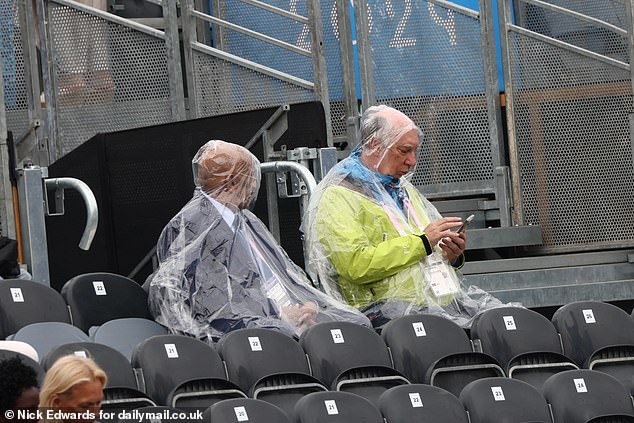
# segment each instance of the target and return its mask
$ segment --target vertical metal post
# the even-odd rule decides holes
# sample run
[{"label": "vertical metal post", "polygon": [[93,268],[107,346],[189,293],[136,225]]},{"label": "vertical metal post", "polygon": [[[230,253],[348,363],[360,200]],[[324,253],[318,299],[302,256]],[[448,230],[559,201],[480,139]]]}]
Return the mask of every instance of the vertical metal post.
[{"label": "vertical metal post", "polygon": [[196,18],[191,15],[194,8],[193,0],[181,0],[181,20],[182,28],[183,48],[185,60],[185,74],[187,85],[188,97],[189,118],[195,118],[199,117],[196,96],[197,89],[194,74],[194,62],[192,46],[197,40],[196,27],[195,23]]},{"label": "vertical metal post", "polygon": [[358,103],[358,99],[356,83],[356,76],[354,66],[354,54],[353,37],[351,25],[350,6],[350,0],[336,0],[337,19],[340,43],[340,58],[342,67],[343,89],[346,124],[346,141],[352,144],[356,139],[359,120]]},{"label": "vertical metal post", "polygon": [[369,29],[368,16],[369,10],[365,0],[354,0],[354,7],[355,22],[357,31],[356,37],[358,54],[360,79],[362,100],[362,106],[364,110],[376,104],[376,100],[374,90],[375,86],[372,71],[372,61],[369,44]]},{"label": "vertical metal post", "polygon": [[510,192],[507,185],[508,172],[498,169],[505,165],[505,154],[502,133],[502,124],[498,74],[497,69],[495,35],[492,8],[492,0],[479,0],[480,18],[480,23],[486,95],[488,124],[490,137],[490,145],[492,161],[496,180],[496,198],[500,212],[500,223],[502,227],[511,226],[510,212],[512,205],[512,198],[509,198]]},{"label": "vertical metal post", "polygon": [[[268,226],[269,229],[278,243],[280,242],[280,231],[278,206],[277,181],[276,183],[277,174],[267,173],[265,177],[267,200]],[[271,154],[273,153],[273,147],[270,141],[270,134],[268,128],[262,134],[262,140],[264,161],[266,162],[270,161]]]},{"label": "vertical metal post", "polygon": [[24,259],[34,280],[50,286],[48,257],[45,220],[45,202],[44,198],[45,192],[43,180],[48,176],[47,168],[41,168],[37,166],[26,166],[18,171],[18,183],[20,210],[20,216]]},{"label": "vertical metal post", "polygon": [[[632,89],[632,93],[634,93],[634,67],[632,64],[632,58],[634,58],[634,0],[625,0],[626,14],[626,22],[628,34],[629,53],[630,61],[630,74]],[[634,113],[631,113],[629,117],[630,125],[630,143],[632,151],[632,166],[634,166]]]},{"label": "vertical metal post", "polygon": [[163,0],[162,4],[165,23],[165,37],[169,78],[170,102],[172,116],[172,120],[185,120],[186,118],[182,72],[180,50],[180,46],[177,11],[176,0]]},{"label": "vertical metal post", "polygon": [[333,145],[332,125],[328,89],[327,70],[325,56],[323,34],[323,21],[321,15],[321,11],[320,0],[307,0],[308,16],[311,36],[313,71],[313,80],[316,98],[322,102],[324,108],[327,138],[328,147]]},{"label": "vertical metal post", "polygon": [[512,54],[515,54],[518,47],[514,44],[510,45],[508,25],[512,25],[512,17],[511,0],[498,0],[498,14],[501,43],[503,72],[505,87],[507,130],[511,176],[511,181],[514,201],[513,212],[513,223],[520,225],[524,225],[523,204],[521,192],[522,188],[522,179],[519,166],[519,154],[517,147],[516,130],[514,112],[514,82],[512,78]]},{"label": "vertical metal post", "polygon": [[[212,25],[213,31],[213,37],[214,47],[223,51],[225,51],[224,40],[224,28],[220,25],[216,25],[214,28]],[[222,0],[211,0],[212,6],[211,15],[223,20],[222,7]]]}]

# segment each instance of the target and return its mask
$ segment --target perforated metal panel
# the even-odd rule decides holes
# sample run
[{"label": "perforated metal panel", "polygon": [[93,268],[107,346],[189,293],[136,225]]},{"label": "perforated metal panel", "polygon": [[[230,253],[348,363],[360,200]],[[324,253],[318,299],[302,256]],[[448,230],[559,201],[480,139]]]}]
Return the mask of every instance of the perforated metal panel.
[{"label": "perforated metal panel", "polygon": [[[561,12],[553,11],[537,5],[529,4],[520,1],[520,7],[521,25],[525,28],[594,52],[625,62],[629,62],[629,54],[627,36],[624,30],[625,24],[625,11],[623,6],[611,1],[602,0],[592,2],[548,1],[561,7],[571,7],[573,12],[581,12],[623,29],[620,33],[598,23],[589,22]],[[603,8],[580,7],[580,3],[588,5],[602,4]],[[622,13],[617,21],[617,10]],[[614,10],[615,13],[606,13]]]},{"label": "perforated metal panel", "polygon": [[625,29],[627,25],[626,16],[625,0],[594,0],[590,1],[570,0],[545,0],[545,2],[572,10],[594,18],[602,20],[619,27]]},{"label": "perforated metal panel", "polygon": [[509,66],[512,79],[516,145],[524,219],[526,223],[541,224],[544,246],[565,250],[586,249],[590,247],[633,245],[634,227],[631,222],[634,211],[634,177],[632,147],[628,117],[633,109],[630,73],[622,68],[561,48],[516,32],[510,32],[509,41],[511,62]]},{"label": "perforated metal panel", "polygon": [[462,195],[464,184],[486,186],[493,180],[493,164],[486,94],[480,23],[479,19],[431,2],[406,0],[385,2],[373,0],[367,3],[369,32],[367,37],[371,55],[371,70],[376,103],[392,105],[412,118],[423,131],[425,139],[422,146],[417,169],[412,181],[429,195],[429,185],[442,184],[463,184],[445,188],[445,194]]},{"label": "perforated metal panel", "polygon": [[4,81],[4,96],[6,113],[7,129],[13,132],[16,138],[20,136],[29,125],[24,63],[24,57],[22,49],[22,38],[18,15],[17,0],[3,0],[0,4],[0,65]]},{"label": "perforated metal panel", "polygon": [[50,20],[52,69],[55,93],[58,151],[58,158],[67,153],[97,133],[164,123],[172,120],[166,47],[162,39],[68,6],[48,2]]},{"label": "perforated metal panel", "polygon": [[294,103],[313,100],[314,95],[313,91],[269,76],[195,50],[194,59],[197,104],[199,116],[212,116],[220,114],[251,110],[289,103]]}]

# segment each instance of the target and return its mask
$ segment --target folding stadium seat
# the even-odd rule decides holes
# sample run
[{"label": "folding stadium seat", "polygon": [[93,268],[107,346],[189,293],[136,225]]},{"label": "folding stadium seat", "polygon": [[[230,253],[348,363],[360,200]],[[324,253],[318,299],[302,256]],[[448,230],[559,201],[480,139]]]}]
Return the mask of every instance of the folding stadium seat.
[{"label": "folding stadium seat", "polygon": [[279,332],[269,329],[255,328],[237,330],[229,333],[221,340],[218,346],[219,353],[225,362],[229,379],[241,387],[244,392],[248,392],[251,397],[273,403],[290,415],[297,400],[308,393],[327,390],[319,381],[310,375],[310,369],[304,351],[295,340]]},{"label": "folding stadium seat", "polygon": [[388,349],[381,337],[370,328],[348,322],[323,322],[308,329],[300,336],[300,344],[308,356],[313,375],[327,386],[334,390],[352,392],[368,399],[376,404],[381,393],[394,386],[410,383],[406,378],[393,368]]},{"label": "folding stadium seat", "polygon": [[39,355],[35,349],[29,344],[25,342],[20,341],[4,340],[0,340],[0,350],[5,350],[18,352],[22,354],[27,356],[37,362],[39,362]]},{"label": "folding stadium seat", "polygon": [[312,393],[299,400],[295,407],[293,421],[297,423],[384,423],[383,417],[374,404],[362,397],[348,392],[329,391]]},{"label": "folding stadium seat", "polygon": [[118,412],[145,406],[156,406],[155,402],[138,389],[138,385],[135,374],[128,359],[116,350],[106,345],[90,342],[76,342],[61,345],[49,352],[40,362],[46,371],[62,356],[71,355],[90,357],[105,371],[108,377],[108,381],[104,391],[104,399],[102,403],[102,410],[110,412]]},{"label": "folding stadium seat", "polygon": [[130,361],[134,348],[142,341],[153,336],[167,334],[167,329],[161,325],[152,320],[137,318],[123,318],[109,321],[98,327],[94,332],[91,337],[94,342],[105,344],[115,349],[120,352]]},{"label": "folding stadium seat", "polygon": [[123,276],[110,273],[87,273],[75,277],[66,282],[61,290],[61,294],[69,307],[73,324],[88,333],[91,327],[100,325],[110,320],[122,318],[139,318],[152,319],[147,303],[147,295],[143,288],[134,281]]},{"label": "folding stadium seat", "polygon": [[223,399],[246,397],[239,387],[226,379],[225,369],[219,354],[210,346],[199,340],[181,335],[164,335],[151,337],[138,345],[133,354],[132,363],[133,368],[141,369],[147,392],[158,404],[178,408],[194,407],[203,410]]},{"label": "folding stadium seat", "polygon": [[634,423],[634,416],[622,415],[614,415],[612,416],[604,416],[591,419],[586,423]]},{"label": "folding stadium seat", "polygon": [[33,346],[38,353],[39,357],[44,357],[52,349],[60,345],[71,342],[88,342],[90,337],[78,328],[67,323],[59,322],[42,322],[40,323],[32,323],[20,329],[16,334],[12,336],[12,340],[25,342]]},{"label": "folding stadium seat", "polygon": [[44,378],[45,372],[41,365],[30,357],[24,354],[17,351],[11,350],[4,350],[0,349],[0,361],[13,358],[18,356],[26,366],[27,365],[35,370],[37,377],[38,382],[41,384]]},{"label": "folding stadium seat", "polygon": [[563,306],[554,313],[552,320],[561,337],[564,353],[582,367],[607,373],[619,379],[631,393],[634,389],[634,320],[623,310],[610,304],[596,301],[584,301],[571,303]]},{"label": "folding stadium seat", "polygon": [[31,323],[44,322],[58,322],[71,323],[67,307],[62,297],[58,292],[42,283],[31,281],[30,280],[0,280],[0,339],[5,339],[10,335],[14,334],[21,328]]},{"label": "folding stadium seat", "polygon": [[516,307],[502,307],[488,310],[475,317],[471,327],[471,337],[476,348],[480,347],[481,351],[495,357],[505,370],[509,377],[522,380],[540,389],[546,379],[555,373],[566,370],[573,370],[578,368],[570,359],[564,356],[559,336],[556,329],[550,321],[538,313],[528,309]]},{"label": "folding stadium seat", "polygon": [[615,418],[623,416],[634,416],[634,409],[631,396],[617,379],[607,374],[596,371],[583,369],[560,372],[552,376],[544,383],[543,390],[544,396],[551,407],[553,418],[556,423],[585,423],[597,418],[611,416]]},{"label": "folding stadium seat", "polygon": [[379,398],[379,409],[388,423],[409,423],[413,422],[428,423],[438,422],[449,423],[469,423],[468,417],[463,406],[454,395],[440,388],[422,384],[413,384],[394,387],[384,392]]},{"label": "folding stadium seat", "polygon": [[460,400],[468,411],[471,423],[505,423],[532,422],[551,423],[552,421],[548,404],[540,392],[534,387],[522,381],[506,378],[487,378],[471,382],[463,390],[460,395]]},{"label": "folding stadium seat", "polygon": [[463,387],[472,381],[480,378],[504,376],[504,372],[495,359],[487,354],[473,351],[471,342],[463,329],[453,322],[443,317],[434,315],[408,315],[391,321],[383,328],[382,337],[390,348],[395,368],[408,377],[412,382],[430,384],[444,389],[458,396]]},{"label": "folding stadium seat", "polygon": [[239,398],[220,401],[209,408],[203,413],[203,421],[211,423],[242,422],[269,423],[291,423],[290,419],[286,413],[274,405],[267,402],[255,399],[245,398]]}]

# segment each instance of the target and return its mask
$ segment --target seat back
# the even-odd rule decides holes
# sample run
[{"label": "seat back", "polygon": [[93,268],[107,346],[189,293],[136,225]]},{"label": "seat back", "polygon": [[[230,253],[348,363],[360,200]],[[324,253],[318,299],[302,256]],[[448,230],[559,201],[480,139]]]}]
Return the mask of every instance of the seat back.
[{"label": "seat back", "polygon": [[42,283],[25,280],[12,279],[0,281],[0,339],[4,339],[8,336],[16,333],[19,329],[32,323],[45,322],[58,322],[71,323],[67,307],[62,297],[58,292]]},{"label": "seat back", "polygon": [[72,343],[66,343],[51,350],[41,361],[43,368],[47,370],[60,358],[67,355],[77,355],[92,358],[105,372],[108,377],[106,388],[123,387],[137,389],[137,383],[135,375],[129,360],[118,351],[106,345],[90,342],[74,342]]},{"label": "seat back", "polygon": [[453,353],[472,352],[471,344],[464,330],[453,322],[440,316],[432,315],[409,315],[392,320],[383,328],[381,335],[391,351],[394,363],[394,367],[415,383],[424,383],[426,372],[430,365],[440,358]]},{"label": "seat back", "polygon": [[460,400],[469,413],[471,423],[501,423],[536,422],[551,423],[551,417],[547,402],[540,392],[532,386],[522,381],[505,378],[487,378],[474,381],[465,386],[460,395]]},{"label": "seat back", "polygon": [[378,334],[369,328],[348,322],[325,322],[316,325],[305,331],[300,338],[300,345],[308,356],[312,371],[314,376],[328,386],[344,371],[357,367],[372,366],[378,366],[391,367],[392,365],[387,346]]},{"label": "seat back", "polygon": [[61,295],[69,306],[74,325],[80,328],[87,333],[92,326],[98,326],[110,320],[122,318],[138,318],[151,319],[148,307],[147,295],[143,288],[134,281],[123,276],[110,273],[87,273],[75,277],[67,281],[61,289]]},{"label": "seat back", "polygon": [[297,423],[384,423],[382,415],[374,405],[366,399],[351,393],[335,391],[329,391],[327,392],[318,392],[307,395],[298,401],[294,410],[294,421]]},{"label": "seat back", "polygon": [[537,352],[550,352],[563,354],[558,334],[552,323],[543,316],[536,312],[528,309],[516,307],[492,308],[476,316],[471,327],[471,339],[480,343],[482,351],[496,358],[506,371],[510,360],[522,354]]},{"label": "seat back", "polygon": [[98,327],[92,336],[92,341],[107,345],[122,353],[130,361],[134,349],[142,341],[153,336],[167,334],[167,329],[159,324],[151,320],[138,318],[124,318],[120,319],[111,320]]},{"label": "seat back", "polygon": [[309,375],[310,371],[304,351],[298,343],[288,336],[276,331],[260,328],[242,329],[230,332],[219,342],[218,351],[225,362],[229,379],[248,392],[255,382],[266,376],[283,373],[303,373]]},{"label": "seat back", "polygon": [[53,349],[63,344],[71,342],[90,342],[88,335],[78,328],[67,323],[59,322],[42,322],[40,323],[32,323],[22,328],[14,335],[13,340],[25,342],[34,347],[38,353],[39,357],[44,357]]},{"label": "seat back", "polygon": [[208,408],[203,414],[203,421],[213,423],[240,422],[273,423],[290,423],[291,421],[287,415],[280,409],[274,405],[260,400],[247,398],[240,398],[236,399],[229,399],[221,401]]},{"label": "seat back", "polygon": [[630,395],[619,381],[611,376],[600,372],[589,370],[570,370],[553,375],[544,383],[543,392],[545,398],[551,406],[554,421],[558,423],[573,423],[586,422],[596,417],[615,415],[621,415],[634,416],[634,410]]},{"label": "seat back", "polygon": [[413,384],[394,387],[384,392],[379,398],[379,409],[388,423],[432,422],[463,423],[469,422],[465,409],[455,396],[440,388],[422,384]]},{"label": "seat back", "polygon": [[171,391],[183,383],[190,380],[209,378],[226,379],[224,367],[220,356],[212,347],[197,339],[179,335],[161,335],[152,337],[140,343],[134,351],[132,358],[132,367],[141,369],[145,383],[147,393],[160,404],[167,405],[167,399]]},{"label": "seat back", "polygon": [[595,351],[609,346],[620,345],[634,345],[634,320],[623,310],[610,304],[596,301],[582,301],[568,304],[561,307],[553,314],[552,321],[561,337],[564,353],[572,359],[581,367],[585,367],[586,361]]}]

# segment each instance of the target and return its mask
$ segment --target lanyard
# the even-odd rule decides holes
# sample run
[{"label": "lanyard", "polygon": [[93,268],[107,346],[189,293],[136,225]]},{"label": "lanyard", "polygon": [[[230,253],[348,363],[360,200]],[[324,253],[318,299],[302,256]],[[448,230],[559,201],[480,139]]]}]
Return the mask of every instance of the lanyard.
[{"label": "lanyard", "polygon": [[[408,235],[400,221],[398,217],[394,213],[393,209],[386,204],[382,202],[382,207],[385,212],[396,230],[402,236]],[[403,198],[403,204],[404,204],[419,230],[424,230],[422,223],[416,211],[408,197]]]}]

